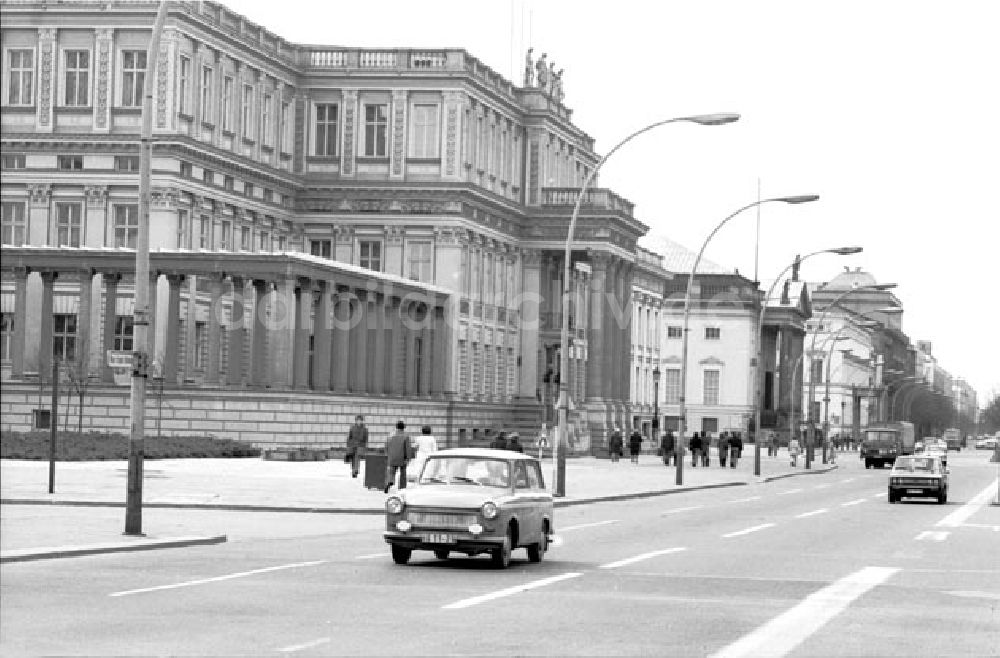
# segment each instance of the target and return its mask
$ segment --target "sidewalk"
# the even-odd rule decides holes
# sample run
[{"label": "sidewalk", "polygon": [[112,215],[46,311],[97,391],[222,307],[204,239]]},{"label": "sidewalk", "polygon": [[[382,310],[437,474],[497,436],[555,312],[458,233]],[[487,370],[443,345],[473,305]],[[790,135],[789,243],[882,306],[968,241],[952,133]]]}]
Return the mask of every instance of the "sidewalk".
[{"label": "sidewalk", "polygon": [[[145,538],[121,536],[121,520],[125,501],[127,466],[125,461],[56,463],[55,494],[48,494],[48,462],[40,461],[0,460],[0,562],[77,554],[72,549],[88,548],[87,553],[144,549],[225,541],[225,515],[210,515],[219,526],[203,535],[190,535],[190,524],[167,522],[167,528],[180,531],[184,536],[159,535]],[[383,512],[384,493],[363,488],[363,473],[356,479],[350,478],[349,467],[340,461],[308,462],[265,461],[253,458],[231,459],[147,460],[144,465],[143,508],[147,517],[154,510],[196,509],[204,511],[305,512],[376,517]],[[669,494],[694,489],[761,484],[777,478],[825,472],[831,468],[815,461],[811,470],[790,467],[787,456],[761,457],[761,478],[754,477],[752,446],[736,469],[714,466],[691,468],[690,456],[683,466],[684,485],[675,486],[675,466],[665,467],[659,457],[643,454],[637,466],[626,458],[618,463],[587,457],[566,460],[566,496],[556,500],[557,507]],[[545,479],[552,480],[551,461],[544,464]],[[43,513],[39,506],[58,506],[61,511]],[[67,505],[77,508],[70,515]]]}]

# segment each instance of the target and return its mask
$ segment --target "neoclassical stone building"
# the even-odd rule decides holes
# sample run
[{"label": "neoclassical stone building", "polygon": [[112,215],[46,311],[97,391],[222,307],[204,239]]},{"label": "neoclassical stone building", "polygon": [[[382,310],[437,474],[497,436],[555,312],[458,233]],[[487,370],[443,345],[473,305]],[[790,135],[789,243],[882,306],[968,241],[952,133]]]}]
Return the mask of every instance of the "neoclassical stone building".
[{"label": "neoclassical stone building", "polygon": [[[398,419],[431,424],[449,442],[477,440],[494,428],[537,428],[545,416],[551,381],[569,377],[576,450],[603,439],[610,425],[629,425],[632,309],[636,296],[662,295],[669,273],[635,243],[647,230],[628,201],[597,185],[586,193],[572,257],[570,373],[558,373],[564,240],[578,188],[599,159],[592,138],[575,125],[559,90],[512,84],[464,50],[364,49],[294,45],[214,2],[174,3],[159,54],[153,111],[153,200],[150,235],[154,304],[153,355],[163,379],[162,394],[151,395],[165,432],[226,435],[261,443],[337,444],[355,413],[366,413],[377,436]],[[134,248],[138,229],[138,135],[146,53],[156,2],[72,2],[3,2],[2,29],[2,353],[4,428],[26,429],[40,417],[53,363],[83,388],[83,428],[127,428],[127,388],[111,366],[132,350]]]}]

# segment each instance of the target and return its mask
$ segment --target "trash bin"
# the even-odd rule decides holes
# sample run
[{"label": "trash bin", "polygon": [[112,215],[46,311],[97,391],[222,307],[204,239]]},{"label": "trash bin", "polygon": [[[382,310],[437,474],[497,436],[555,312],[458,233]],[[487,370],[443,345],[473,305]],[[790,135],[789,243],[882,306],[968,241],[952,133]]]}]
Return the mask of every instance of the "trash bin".
[{"label": "trash bin", "polygon": [[386,485],[387,467],[387,455],[383,452],[369,450],[365,457],[364,486],[368,489],[373,489],[384,490]]}]

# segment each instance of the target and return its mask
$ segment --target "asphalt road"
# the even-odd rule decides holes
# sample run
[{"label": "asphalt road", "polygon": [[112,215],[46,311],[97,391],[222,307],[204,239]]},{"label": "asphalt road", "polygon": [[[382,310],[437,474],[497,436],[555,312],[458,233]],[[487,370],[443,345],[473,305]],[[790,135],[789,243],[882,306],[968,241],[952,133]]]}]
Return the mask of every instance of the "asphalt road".
[{"label": "asphalt road", "polygon": [[996,497],[996,467],[983,452],[951,453],[951,492],[947,506],[926,502],[886,503],[887,470],[865,470],[854,455],[842,457],[840,470],[765,484],[557,510],[558,543],[540,564],[530,564],[521,550],[508,570],[493,570],[487,557],[436,560],[431,553],[416,553],[408,566],[394,566],[380,537],[381,518],[212,512],[232,526],[229,544],[3,565],[0,581],[0,655],[74,654],[105,655],[385,654],[602,655],[983,656],[1000,654],[1000,507],[989,505]]}]

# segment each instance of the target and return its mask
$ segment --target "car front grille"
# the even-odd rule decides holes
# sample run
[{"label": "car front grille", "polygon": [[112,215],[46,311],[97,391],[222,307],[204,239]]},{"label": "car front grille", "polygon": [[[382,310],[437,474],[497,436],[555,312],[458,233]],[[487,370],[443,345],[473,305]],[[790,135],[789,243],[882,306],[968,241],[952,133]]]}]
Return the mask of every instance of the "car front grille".
[{"label": "car front grille", "polygon": [[933,479],[913,478],[902,478],[898,481],[900,486],[927,486],[936,484],[937,480]]},{"label": "car front grille", "polygon": [[410,523],[417,527],[459,529],[465,529],[470,525],[477,522],[478,518],[476,514],[444,512],[434,512],[412,511],[406,516]]}]

